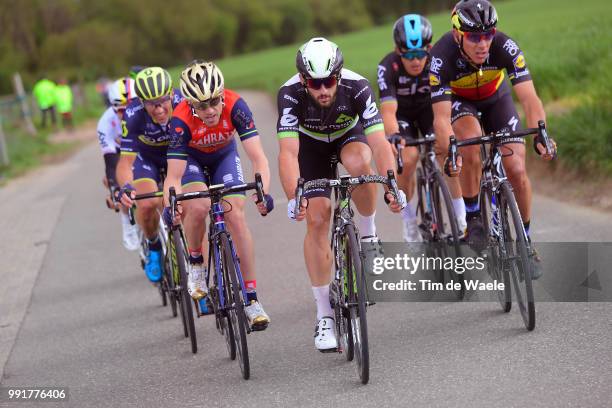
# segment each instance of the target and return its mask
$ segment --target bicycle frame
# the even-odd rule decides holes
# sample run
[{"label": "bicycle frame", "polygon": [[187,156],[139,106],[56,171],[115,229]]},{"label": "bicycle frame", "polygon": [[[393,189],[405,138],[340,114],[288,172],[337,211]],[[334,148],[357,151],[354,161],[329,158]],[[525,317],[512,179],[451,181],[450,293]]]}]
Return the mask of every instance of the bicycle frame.
[{"label": "bicycle frame", "polygon": [[209,238],[209,257],[206,281],[209,282],[210,270],[211,263],[214,259],[215,273],[218,286],[219,305],[222,311],[235,306],[226,306],[226,301],[224,291],[226,282],[224,281],[221,257],[221,245],[220,234],[227,234],[231,250],[233,262],[235,266],[243,296],[243,299],[247,299],[246,290],[243,279],[238,256],[237,256],[231,236],[227,232],[224,216],[225,212],[223,208],[222,198],[213,194],[211,208],[209,212],[210,219]]}]

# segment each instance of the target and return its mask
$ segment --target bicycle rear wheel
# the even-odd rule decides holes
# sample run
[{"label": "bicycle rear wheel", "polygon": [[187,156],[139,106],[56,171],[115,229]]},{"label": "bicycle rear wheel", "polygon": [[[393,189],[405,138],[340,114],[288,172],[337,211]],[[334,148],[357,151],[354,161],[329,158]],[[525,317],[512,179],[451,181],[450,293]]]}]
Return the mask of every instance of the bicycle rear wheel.
[{"label": "bicycle rear wheel", "polygon": [[527,240],[521,216],[513,192],[509,183],[505,182],[500,185],[501,216],[503,220],[504,232],[504,239],[507,256],[507,265],[509,269],[512,282],[515,289],[515,297],[523,320],[526,328],[530,331],[535,328],[535,307],[532,284],[532,274],[529,256],[529,244]]},{"label": "bicycle rear wheel", "polygon": [[[445,259],[448,257],[457,258],[462,256],[460,241],[460,233],[457,220],[454,209],[450,192],[440,171],[436,170],[433,174],[432,188],[434,207],[436,234],[440,249],[439,256]],[[463,299],[466,291],[464,273],[458,273],[451,269],[448,272],[453,280],[460,283],[460,289],[455,291],[456,295],[459,299]]]},{"label": "bicycle rear wheel", "polygon": [[231,288],[231,294],[227,301],[231,300],[232,307],[228,309],[229,315],[229,322],[228,327],[232,330],[235,341],[239,363],[242,375],[245,380],[249,379],[250,375],[250,366],[247,339],[247,320],[244,308],[245,302],[242,294],[242,290],[236,268],[231,245],[227,234],[224,233],[220,235],[221,243],[223,265],[226,281],[224,285]]},{"label": "bicycle rear wheel", "polygon": [[181,231],[177,228],[172,233],[173,244],[176,252],[176,258],[178,266],[179,276],[179,300],[181,308],[186,337],[190,337],[192,353],[197,353],[197,340],[196,336],[192,302],[191,297],[188,292],[187,287],[188,278],[187,275],[187,259],[186,252],[181,235]]},{"label": "bicycle rear wheel", "polygon": [[488,272],[493,280],[504,284],[504,291],[497,291],[497,299],[503,311],[507,314],[511,309],[512,303],[511,301],[512,285],[509,279],[509,272],[502,261],[503,257],[498,234],[492,231],[492,210],[491,206],[492,200],[492,195],[490,190],[482,185],[480,195],[480,205],[481,217],[487,239],[489,243],[487,253]]},{"label": "bicycle rear wheel", "polygon": [[347,265],[348,278],[347,279],[350,323],[354,348],[354,353],[357,365],[357,371],[362,383],[367,384],[369,380],[369,351],[366,310],[366,304],[367,300],[365,278],[363,271],[359,246],[356,233],[353,225],[350,224],[345,226],[346,248],[345,257]]}]

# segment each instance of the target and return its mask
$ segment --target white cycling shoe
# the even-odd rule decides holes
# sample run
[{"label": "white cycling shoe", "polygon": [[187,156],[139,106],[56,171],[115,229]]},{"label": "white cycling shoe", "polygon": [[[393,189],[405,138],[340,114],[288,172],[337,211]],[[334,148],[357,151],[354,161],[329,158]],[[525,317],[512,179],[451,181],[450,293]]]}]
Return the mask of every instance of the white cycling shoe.
[{"label": "white cycling shoe", "polygon": [[208,288],[205,279],[205,269],[202,264],[191,264],[189,268],[188,279],[188,291],[191,297],[195,300],[200,300],[208,294]]},{"label": "white cycling shoe", "polygon": [[250,325],[252,330],[257,331],[266,329],[270,321],[269,317],[261,305],[257,300],[252,300],[249,305],[245,308],[245,312]]},{"label": "white cycling shoe", "polygon": [[138,250],[140,246],[140,242],[139,229],[137,225],[132,225],[128,223],[122,223],[122,243],[125,249],[129,251],[134,251]]},{"label": "white cycling shoe", "polygon": [[335,328],[335,322],[333,318],[328,316],[326,316],[319,320],[315,328],[315,348],[321,352],[335,352],[338,346],[336,337]]},{"label": "white cycling shoe", "polygon": [[403,219],[403,238],[405,242],[423,242],[423,239],[420,233],[420,230],[417,224],[416,218],[409,220]]}]

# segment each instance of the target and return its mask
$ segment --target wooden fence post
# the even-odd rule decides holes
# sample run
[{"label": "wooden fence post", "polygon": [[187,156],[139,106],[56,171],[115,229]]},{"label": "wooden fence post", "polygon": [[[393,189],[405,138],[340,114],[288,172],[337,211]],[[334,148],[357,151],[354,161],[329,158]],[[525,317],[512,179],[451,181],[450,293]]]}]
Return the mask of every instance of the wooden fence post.
[{"label": "wooden fence post", "polygon": [[28,133],[32,135],[36,135],[37,131],[32,122],[32,118],[31,111],[27,102],[26,95],[20,74],[16,72],[13,77],[16,97],[21,104],[22,115],[24,120],[26,129]]},{"label": "wooden fence post", "polygon": [[4,166],[8,166],[10,162],[9,159],[7,147],[3,130],[2,118],[0,115],[0,164]]}]

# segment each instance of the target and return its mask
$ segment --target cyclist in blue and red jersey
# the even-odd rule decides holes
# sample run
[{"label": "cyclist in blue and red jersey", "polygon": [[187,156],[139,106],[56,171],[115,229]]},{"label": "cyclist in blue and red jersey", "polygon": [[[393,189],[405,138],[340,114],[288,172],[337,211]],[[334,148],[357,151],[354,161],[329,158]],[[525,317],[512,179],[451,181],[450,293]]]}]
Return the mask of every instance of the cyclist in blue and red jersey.
[{"label": "cyclist in blue and red jersey", "polygon": [[[486,133],[506,130],[515,131],[521,128],[520,119],[511,96],[510,88],[504,79],[506,71],[524,111],[528,127],[535,128],[539,120],[546,120],[542,103],[537,94],[523,53],[516,42],[496,28],[498,19],[496,10],[488,0],[462,0],[456,4],[451,16],[452,31],[445,34],[434,46],[431,52],[430,76],[431,94],[437,143],[446,150],[450,136],[454,134],[460,140],[482,134],[477,114],[482,113],[482,124]],[[452,172],[449,165],[445,165],[446,173],[456,176],[462,168],[460,182],[467,213],[467,238],[474,247],[481,247],[485,240],[478,199],[481,163],[479,146],[463,147],[456,172]],[[515,193],[528,237],[531,217],[531,185],[525,169],[525,144],[523,138],[508,141],[504,149],[503,164]],[[555,154],[547,154],[545,147],[534,138],[534,149],[546,160],[551,160]],[[534,253],[534,279],[542,275],[539,257]]]},{"label": "cyclist in blue and red jersey", "polygon": [[[134,204],[134,194],[144,194],[158,191],[158,185],[161,181],[161,175],[166,169],[166,153],[170,142],[169,123],[173,110],[182,99],[181,94],[172,88],[171,77],[165,69],[158,67],[148,67],[139,72],[135,79],[135,91],[139,99],[129,104],[124,114],[123,135],[121,143],[121,154],[117,168],[117,178],[121,186],[120,200],[123,205],[129,208]],[[162,275],[162,246],[158,238],[159,210],[162,204],[161,199],[155,198],[138,201],[137,206],[136,219],[148,242],[148,252],[144,271],[151,282],[160,282]]]},{"label": "cyclist in blue and red jersey", "polygon": [[[172,139],[168,152],[168,173],[164,187],[166,198],[170,187],[174,187],[178,193],[200,191],[207,189],[203,171],[207,170],[212,184],[238,185],[245,183],[235,136],[238,135],[244,149],[252,164],[253,172],[261,174],[265,192],[270,190],[270,170],[251,111],[240,95],[224,87],[223,75],[214,63],[195,60],[181,73],[181,90],[185,98],[175,109],[171,122]],[[257,298],[253,239],[246,222],[244,211],[245,193],[228,195],[223,198],[230,203],[232,210],[226,213],[226,221],[239,257],[249,305],[245,309],[251,329],[262,330],[266,328],[270,320]],[[187,288],[194,299],[201,299],[207,292],[201,245],[205,231],[205,220],[210,207],[210,199],[196,199],[182,202],[182,218],[189,249],[190,271]],[[267,208],[263,203],[258,204],[258,210],[264,215],[273,209],[272,197],[266,193]],[[169,216],[169,210],[165,208],[164,214]]]}]

